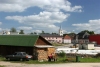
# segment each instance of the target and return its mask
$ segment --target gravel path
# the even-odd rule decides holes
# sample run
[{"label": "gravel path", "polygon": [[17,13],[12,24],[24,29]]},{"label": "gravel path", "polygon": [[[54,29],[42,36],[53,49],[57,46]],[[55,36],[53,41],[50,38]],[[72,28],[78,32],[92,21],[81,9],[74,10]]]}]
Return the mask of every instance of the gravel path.
[{"label": "gravel path", "polygon": [[0,61],[0,65],[3,65],[7,67],[100,67],[100,63],[71,63],[57,64],[28,64],[18,63],[14,63],[8,62]]}]

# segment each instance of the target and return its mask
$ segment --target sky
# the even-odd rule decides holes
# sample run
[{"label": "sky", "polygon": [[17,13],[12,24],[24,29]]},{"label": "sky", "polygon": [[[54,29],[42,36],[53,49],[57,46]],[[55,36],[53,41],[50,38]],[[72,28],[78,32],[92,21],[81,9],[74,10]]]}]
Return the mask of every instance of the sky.
[{"label": "sky", "polygon": [[96,33],[100,33],[100,0],[0,0],[0,32],[5,31],[9,31],[14,27],[19,32],[20,30],[24,30],[25,33],[29,33],[34,32],[41,33],[43,30],[46,33],[58,33],[59,28],[61,27],[64,32],[64,33],[68,33],[72,32],[79,33],[81,31],[85,30],[94,31]]}]

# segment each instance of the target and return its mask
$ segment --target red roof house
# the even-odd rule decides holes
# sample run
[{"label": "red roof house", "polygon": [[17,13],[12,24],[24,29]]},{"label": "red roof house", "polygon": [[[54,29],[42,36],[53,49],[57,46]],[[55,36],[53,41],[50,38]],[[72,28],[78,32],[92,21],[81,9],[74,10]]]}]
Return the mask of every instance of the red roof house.
[{"label": "red roof house", "polygon": [[63,43],[71,43],[71,37],[67,35],[65,35],[63,39]]}]

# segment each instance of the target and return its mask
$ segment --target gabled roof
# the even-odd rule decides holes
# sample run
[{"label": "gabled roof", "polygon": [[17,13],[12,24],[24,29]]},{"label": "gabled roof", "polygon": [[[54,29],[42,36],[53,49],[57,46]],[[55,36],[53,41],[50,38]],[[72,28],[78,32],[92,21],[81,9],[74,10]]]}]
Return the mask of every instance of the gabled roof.
[{"label": "gabled roof", "polygon": [[89,39],[89,36],[90,34],[86,32],[82,32],[84,33],[80,33],[75,36],[75,38],[82,39]]},{"label": "gabled roof", "polygon": [[39,37],[38,35],[0,35],[0,45],[4,45],[13,46],[31,46],[31,47],[35,45],[36,42]]},{"label": "gabled roof", "polygon": [[65,34],[64,39],[71,39],[71,37],[67,35],[66,36]]}]

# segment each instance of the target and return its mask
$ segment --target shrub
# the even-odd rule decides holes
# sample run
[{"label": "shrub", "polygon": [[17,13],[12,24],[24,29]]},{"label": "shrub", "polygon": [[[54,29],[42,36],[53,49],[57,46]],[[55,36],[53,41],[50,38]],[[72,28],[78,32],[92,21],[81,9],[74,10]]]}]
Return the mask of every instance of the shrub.
[{"label": "shrub", "polygon": [[100,53],[98,53],[98,55],[97,53],[95,57],[99,58],[98,57],[100,58]]},{"label": "shrub", "polygon": [[66,57],[66,53],[63,51],[62,50],[59,54],[58,52],[58,56],[61,57]]}]

